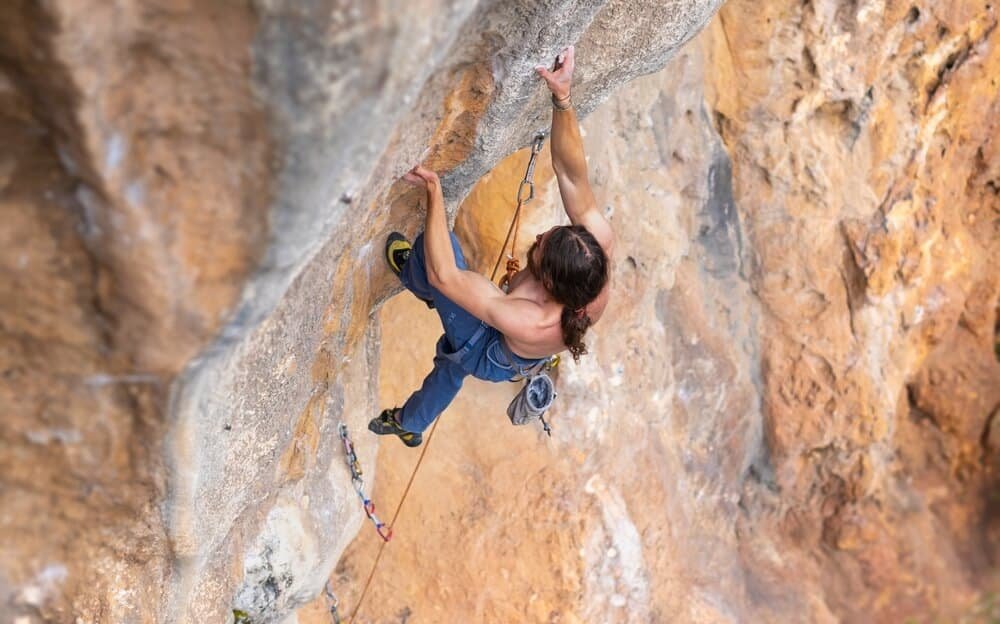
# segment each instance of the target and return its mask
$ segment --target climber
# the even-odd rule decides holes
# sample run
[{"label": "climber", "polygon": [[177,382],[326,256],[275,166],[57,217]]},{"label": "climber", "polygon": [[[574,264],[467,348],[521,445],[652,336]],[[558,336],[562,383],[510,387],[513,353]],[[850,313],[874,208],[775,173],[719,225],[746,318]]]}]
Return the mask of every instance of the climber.
[{"label": "climber", "polygon": [[589,183],[582,139],[570,95],[575,52],[572,46],[560,54],[552,71],[540,66],[535,69],[550,89],[553,108],[551,130],[552,161],[563,203],[571,225],[556,226],[538,235],[527,254],[527,269],[514,274],[506,293],[484,276],[469,270],[455,235],[449,231],[440,181],[436,173],[418,164],[402,178],[427,192],[426,230],[410,245],[401,234],[391,233],[386,244],[386,260],[404,286],[438,312],[445,331],[437,343],[434,368],[401,408],[386,409],[369,423],[369,430],[380,435],[395,434],[410,448],[422,444],[422,433],[451,402],[468,374],[487,381],[507,381],[567,348],[576,360],[587,351],[582,340],[587,329],[600,318],[608,302],[610,261],[614,240],[612,228],[599,209]]}]

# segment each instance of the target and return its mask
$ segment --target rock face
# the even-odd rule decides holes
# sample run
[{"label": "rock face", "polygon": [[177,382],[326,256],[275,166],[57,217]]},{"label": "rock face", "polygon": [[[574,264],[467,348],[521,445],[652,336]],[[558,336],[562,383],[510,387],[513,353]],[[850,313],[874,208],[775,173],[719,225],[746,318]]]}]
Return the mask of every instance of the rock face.
[{"label": "rock face", "polygon": [[[896,620],[933,611],[949,616],[973,602],[976,588],[997,588],[996,444],[987,439],[1000,402],[1000,368],[994,353],[998,294],[998,162],[996,141],[1000,112],[996,79],[1000,65],[996,9],[989,3],[964,2],[941,5],[861,4],[850,9],[835,3],[773,5],[761,13],[736,3],[719,17],[729,48],[713,47],[730,72],[753,86],[738,93],[715,79],[712,103],[721,133],[733,156],[737,195],[753,254],[749,283],[762,304],[761,328],[763,404],[774,475],[770,491],[757,493],[749,519],[772,518],[785,543],[805,544],[796,557],[764,564],[763,548],[748,549],[753,567],[813,585],[833,614],[850,619]],[[759,37],[769,42],[771,61],[737,51],[751,49]]]},{"label": "rock face", "polygon": [[0,435],[0,603],[3,616],[33,615],[52,621],[154,621],[163,610],[163,586],[174,564],[165,519],[167,478],[164,442],[171,413],[167,403],[173,378],[214,338],[234,307],[265,246],[270,191],[268,122],[252,91],[249,46],[257,29],[253,15],[245,10],[179,7],[171,3],[15,2],[0,7],[0,143],[0,208],[3,224],[2,336],[0,340],[0,402],[4,409]]},{"label": "rock face", "polygon": [[[513,5],[496,2],[261,2],[217,4],[59,0],[49,3],[12,2],[0,9],[0,118],[6,150],[0,162],[0,206],[5,216],[3,264],[11,278],[4,286],[2,475],[0,597],[11,614],[57,621],[226,621],[235,606],[259,621],[276,621],[317,593],[362,518],[334,434],[340,420],[358,433],[374,409],[378,335],[369,313],[396,288],[381,267],[378,244],[387,229],[414,228],[413,199],[392,181],[430,145],[429,164],[443,170],[453,210],[477,178],[545,125],[547,101],[530,69],[573,41],[595,53],[581,69],[576,100],[582,112],[590,111],[621,83],[657,69],[708,21],[720,2],[692,0],[663,3],[554,1]],[[371,470],[374,447],[362,448],[362,465]]]},{"label": "rock face", "polygon": [[[619,236],[612,305],[590,339],[591,357],[561,367],[553,438],[509,426],[502,410],[514,387],[470,383],[443,421],[360,616],[369,621],[727,622],[734,621],[890,621],[985,612],[997,588],[1000,367],[995,352],[1000,274],[1000,185],[997,14],[991,3],[794,2],[730,0],[695,43],[679,49],[707,23],[719,1],[366,2],[259,0],[252,3],[62,0],[39,4],[21,0],[0,7],[0,170],[2,332],[0,340],[0,612],[16,621],[227,622],[238,608],[257,622],[279,622],[319,594],[328,577],[345,610],[355,608],[377,544],[350,483],[336,429],[344,421],[355,438],[368,485],[386,521],[416,457],[391,440],[379,448],[363,426],[379,407],[403,401],[428,368],[437,321],[399,289],[381,263],[381,242],[388,230],[417,231],[423,215],[416,194],[393,181],[418,158],[442,172],[449,207],[468,253],[483,271],[492,267],[526,158],[521,152],[495,166],[548,124],[548,100],[530,70],[570,42],[578,46],[575,103],[582,113],[594,187]],[[558,194],[544,152],[525,234],[560,220]],[[327,620],[320,598],[298,613],[299,622]]]},{"label": "rock face", "polygon": [[[986,5],[912,6],[729,2],[704,34],[658,74],[629,84],[584,122],[593,181],[619,238],[613,303],[593,336],[593,354],[581,365],[563,364],[552,438],[508,425],[502,409],[516,389],[470,381],[441,424],[359,616],[364,621],[698,622],[767,621],[921,621],[996,618],[998,518],[997,429],[1000,383],[996,344],[998,281],[998,42],[995,10]],[[403,402],[429,367],[438,321],[405,293],[382,308],[381,404]],[[522,152],[501,164],[473,190],[459,212],[460,234],[482,271],[491,267],[526,158]],[[366,528],[330,580],[343,605],[353,610],[374,559],[378,540]],[[394,506],[413,468],[414,454],[396,444],[380,446],[377,502]],[[559,220],[558,199],[543,164],[541,192],[528,232]],[[300,622],[324,622],[323,600],[300,612]]]}]

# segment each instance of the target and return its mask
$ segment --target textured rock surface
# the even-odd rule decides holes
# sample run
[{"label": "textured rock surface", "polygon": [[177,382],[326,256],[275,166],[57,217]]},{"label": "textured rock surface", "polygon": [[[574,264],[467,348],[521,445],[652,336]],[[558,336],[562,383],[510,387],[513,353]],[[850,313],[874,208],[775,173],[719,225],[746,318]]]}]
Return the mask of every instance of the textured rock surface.
[{"label": "textured rock surface", "polygon": [[[986,437],[1000,401],[1000,371],[994,353],[998,288],[997,136],[1000,111],[996,81],[1000,67],[996,7],[984,1],[920,5],[894,3],[772,5],[764,12],[736,3],[720,16],[728,47],[714,52],[748,88],[737,92],[715,79],[712,100],[723,137],[733,154],[737,196],[752,248],[750,282],[762,304],[761,341],[766,435],[772,454],[774,496],[758,496],[759,512],[750,514],[751,526],[771,517],[782,534],[806,546],[797,557],[767,564],[756,547],[752,566],[771,575],[808,577],[834,613],[850,619],[896,619],[938,611],[948,617],[974,600],[976,588],[996,586],[996,448]],[[770,61],[749,52],[759,41],[768,41]]]},{"label": "textured rock surface", "polygon": [[[359,432],[374,408],[377,332],[369,314],[393,289],[374,244],[389,228],[414,227],[411,196],[391,182],[431,144],[430,163],[444,171],[452,209],[480,175],[530,138],[546,119],[547,101],[530,68],[572,41],[592,51],[579,76],[578,105],[588,112],[624,81],[655,70],[708,20],[720,2],[696,0],[661,3],[555,1],[519,4],[492,2],[328,2],[181,3],[140,0],[111,4],[87,0],[59,0],[42,4],[16,0],[0,9],[0,121],[7,150],[0,161],[4,231],[3,267],[15,278],[3,285],[2,397],[9,408],[0,430],[3,453],[0,596],[8,613],[52,620],[225,622],[233,605],[248,610],[259,621],[275,621],[316,593],[361,519],[333,433],[340,419]],[[365,447],[361,462],[370,470],[375,448]]]},{"label": "textured rock surface", "polygon": [[[613,304],[597,332],[594,354],[583,366],[564,364],[553,439],[508,426],[502,408],[515,389],[469,382],[440,428],[358,620],[383,622],[486,621],[612,622],[811,621],[989,621],[996,618],[998,515],[997,440],[1000,370],[995,350],[998,294],[998,62],[996,11],[984,2],[918,6],[884,3],[732,3],[727,4],[706,33],[659,74],[630,84],[584,124],[593,180],[620,238]],[[427,370],[436,329],[434,318],[405,294],[384,306],[381,396],[385,405],[403,401]],[[469,196],[458,219],[467,246],[486,268],[498,246],[525,157],[522,153],[494,171]],[[378,542],[366,528],[331,578],[344,606],[354,608]],[[391,443],[380,448],[377,499],[385,508],[396,504],[416,455]],[[550,183],[534,208],[538,227],[559,218]],[[323,622],[324,600],[301,612],[299,622]]]},{"label": "textured rock surface", "polygon": [[[379,405],[402,401],[423,375],[436,333],[432,316],[405,294],[383,304],[397,287],[381,263],[380,242],[388,229],[416,230],[422,217],[415,194],[391,182],[422,153],[440,171],[463,239],[483,269],[499,245],[525,155],[516,155],[469,192],[478,178],[548,123],[547,101],[530,70],[570,41],[578,44],[576,103],[584,113],[595,188],[620,237],[614,299],[592,340],[593,357],[562,369],[554,438],[508,425],[501,409],[515,388],[471,383],[446,416],[361,618],[370,621],[712,622],[949,619],[983,608],[997,580],[1000,369],[994,352],[1000,279],[997,9],[987,2],[729,2],[699,40],[656,76],[635,80],[600,109],[615,87],[660,67],[719,7],[711,1],[371,2],[260,0],[251,3],[14,1],[0,7],[0,264],[9,278],[0,285],[0,617],[21,621],[225,622],[237,606],[261,622],[279,621],[318,593],[350,540],[363,529],[331,577],[346,610],[354,606],[376,547],[350,484],[335,431],[340,419],[350,426],[384,520],[397,500],[416,455],[391,442],[378,449],[362,427]],[[528,231],[559,219],[556,191],[544,161]],[[300,622],[326,619],[321,599],[299,613]]]},{"label": "textured rock surface", "polygon": [[215,334],[231,310],[264,244],[269,191],[267,122],[251,94],[249,44],[256,28],[251,13],[236,7],[203,8],[195,4],[14,1],[0,6],[0,210],[3,224],[0,356],[0,421],[0,614],[44,617],[52,621],[152,621],[163,607],[162,588],[173,564],[161,512],[165,488],[163,443],[170,381]]}]

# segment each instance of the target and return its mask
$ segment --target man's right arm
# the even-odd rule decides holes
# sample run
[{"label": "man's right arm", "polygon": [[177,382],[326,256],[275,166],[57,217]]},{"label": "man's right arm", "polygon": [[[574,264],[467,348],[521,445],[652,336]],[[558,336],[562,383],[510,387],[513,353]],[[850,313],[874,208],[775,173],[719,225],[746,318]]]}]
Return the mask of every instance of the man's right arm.
[{"label": "man's right arm", "polygon": [[575,62],[575,51],[571,45],[562,55],[562,65],[552,72],[544,68],[537,68],[538,73],[546,82],[553,95],[566,110],[554,106],[552,114],[551,145],[552,161],[564,206],[571,223],[585,226],[610,257],[614,241],[614,235],[610,224],[599,209],[589,182],[586,159],[578,119],[569,99],[572,74]]}]

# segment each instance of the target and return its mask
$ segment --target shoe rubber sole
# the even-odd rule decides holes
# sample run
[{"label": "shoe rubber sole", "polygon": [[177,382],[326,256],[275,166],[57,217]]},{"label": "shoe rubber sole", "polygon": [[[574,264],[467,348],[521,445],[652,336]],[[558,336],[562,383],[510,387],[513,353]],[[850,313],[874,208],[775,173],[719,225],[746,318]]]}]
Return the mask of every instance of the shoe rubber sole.
[{"label": "shoe rubber sole", "polygon": [[391,270],[396,276],[400,276],[402,267],[396,263],[394,256],[395,252],[402,251],[411,250],[412,247],[408,240],[399,232],[391,232],[387,238],[385,248],[385,258]]},{"label": "shoe rubber sole", "polygon": [[397,409],[386,409],[377,417],[372,419],[368,425],[368,429],[377,435],[396,435],[407,447],[418,447],[422,442],[422,434],[407,431],[401,428],[396,421],[394,415]]},{"label": "shoe rubber sole", "polygon": [[[401,274],[402,266],[397,265],[394,258],[394,253],[398,251],[412,250],[412,245],[400,232],[392,232],[388,235],[385,247],[385,259],[391,270],[398,278]],[[430,309],[435,309],[434,302],[430,300],[417,297]]]}]

